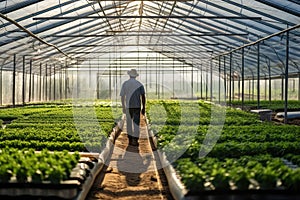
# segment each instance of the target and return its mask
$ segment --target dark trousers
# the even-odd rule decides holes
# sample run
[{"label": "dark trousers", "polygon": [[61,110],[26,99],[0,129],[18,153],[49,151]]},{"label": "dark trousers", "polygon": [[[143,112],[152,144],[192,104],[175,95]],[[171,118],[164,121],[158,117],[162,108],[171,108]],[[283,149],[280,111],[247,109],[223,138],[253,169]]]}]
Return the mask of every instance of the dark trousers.
[{"label": "dark trousers", "polygon": [[127,133],[129,138],[136,137],[134,138],[139,138],[139,134],[140,132],[139,128],[140,122],[140,115],[141,109],[139,108],[130,108],[126,109],[126,117],[127,129]]}]

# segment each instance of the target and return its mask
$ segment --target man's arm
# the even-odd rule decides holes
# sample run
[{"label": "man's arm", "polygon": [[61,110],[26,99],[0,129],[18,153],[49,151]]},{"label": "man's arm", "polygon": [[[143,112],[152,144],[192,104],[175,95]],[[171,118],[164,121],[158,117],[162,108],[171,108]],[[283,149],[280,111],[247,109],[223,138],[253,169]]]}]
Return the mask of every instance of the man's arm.
[{"label": "man's arm", "polygon": [[122,110],[122,111],[125,115],[126,112],[125,101],[125,96],[121,96]]},{"label": "man's arm", "polygon": [[142,99],[142,107],[143,105],[142,111],[142,115],[145,115],[145,110],[146,106],[145,108],[146,103],[146,99],[145,94],[143,94],[141,95]]}]

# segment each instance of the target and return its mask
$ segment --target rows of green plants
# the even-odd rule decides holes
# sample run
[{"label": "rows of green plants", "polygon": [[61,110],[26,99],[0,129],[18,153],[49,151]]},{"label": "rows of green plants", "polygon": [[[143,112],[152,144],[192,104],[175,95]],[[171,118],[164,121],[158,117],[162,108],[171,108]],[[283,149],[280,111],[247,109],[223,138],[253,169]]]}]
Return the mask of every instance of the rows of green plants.
[{"label": "rows of green plants", "polygon": [[[62,180],[78,179],[77,173],[72,173],[78,162],[79,158],[79,151],[101,152],[105,146],[107,138],[116,124],[120,119],[122,115],[122,111],[119,105],[113,106],[108,102],[98,102],[94,104],[73,105],[68,102],[59,103],[59,102],[30,105],[23,107],[0,109],[0,123],[2,127],[0,130],[0,184],[15,183],[48,183],[59,184]],[[76,152],[70,155],[69,151]]]},{"label": "rows of green plants", "polygon": [[[281,100],[274,100],[270,101],[262,100],[260,102],[260,108],[265,108],[270,109],[274,111],[282,111],[284,108],[285,102]],[[299,101],[297,100],[289,100],[288,103],[288,109],[291,110],[299,110],[300,108]],[[257,107],[257,101],[250,100],[252,101],[244,101],[244,106],[251,107],[249,108],[256,109]],[[236,106],[240,106],[242,105],[242,101],[238,100],[233,100],[235,101],[231,101],[231,105]]]},{"label": "rows of green plants", "polygon": [[[229,126],[227,125],[223,126],[221,135],[218,139],[218,143],[222,143],[230,141],[240,143],[259,143],[274,142],[278,144],[283,141],[286,142],[300,142],[300,137],[295,137],[295,134],[300,134],[300,129],[296,126],[278,126],[279,128],[274,127],[274,125],[270,124],[261,124],[257,125],[249,125],[239,126],[235,125]],[[176,126],[164,125],[166,126],[152,124],[151,127],[156,135],[158,129],[159,131],[160,140],[158,146],[164,146],[163,142],[169,142],[175,136],[179,134],[193,135],[193,136],[198,142],[202,143],[204,139],[209,128],[210,127],[206,125],[202,125],[197,127],[197,132],[193,133],[194,129],[189,126],[184,125],[180,126]]]},{"label": "rows of green plants", "polygon": [[291,154],[287,154],[283,157],[294,164],[298,166],[300,166],[300,155],[299,154],[297,155],[290,153]]},{"label": "rows of green plants", "polygon": [[50,153],[50,151],[45,149],[40,152],[41,153],[36,153],[34,149],[22,149],[22,150],[6,147],[8,148],[2,148],[0,152],[0,183],[16,182],[23,183],[31,182],[32,183],[41,183],[47,181],[51,183],[60,183],[61,181],[69,179],[71,172],[78,162],[80,156],[78,152],[74,152],[73,154],[69,154],[66,150],[61,152],[55,151]]},{"label": "rows of green plants", "polygon": [[216,158],[208,157],[200,159],[191,160],[190,158],[179,159],[175,164],[176,169],[180,174],[183,182],[191,191],[212,190],[247,190],[251,189],[272,190],[280,188],[295,191],[299,191],[300,187],[300,168],[292,169],[286,165],[284,163],[280,158],[275,158],[268,155],[259,155],[257,156],[243,156],[239,158],[227,158],[223,160]]},{"label": "rows of green plants", "polygon": [[[174,164],[175,169],[179,172],[182,180],[190,191],[201,191],[214,189],[218,190],[223,189],[242,189],[234,184],[238,184],[234,172],[243,168],[248,172],[240,172],[248,175],[246,180],[254,182],[243,189],[260,189],[265,188],[270,189],[279,188],[279,187],[292,190],[299,189],[300,177],[295,175],[300,170],[295,171],[287,167],[281,160],[283,157],[295,164],[299,163],[300,147],[300,130],[298,126],[286,125],[278,125],[268,122],[261,122],[256,114],[230,108],[226,108],[226,117],[223,124],[217,124],[211,127],[210,123],[223,118],[211,117],[212,113],[216,111],[212,104],[202,102],[198,102],[198,104],[187,102],[186,103],[192,105],[190,109],[184,103],[186,102],[167,101],[153,101],[148,103],[148,107],[147,116],[151,125],[151,129],[158,139],[158,148],[162,150],[168,149],[166,155],[169,160],[173,160],[181,149],[188,148]],[[261,180],[259,176],[255,176],[254,170],[258,168],[247,168],[247,164],[239,159],[247,159],[256,163],[263,176],[264,172],[277,174],[271,181],[277,181],[277,184],[271,184],[268,188],[268,182]],[[285,169],[285,173],[277,173],[273,165],[273,160]],[[156,111],[157,117],[151,112],[151,107],[158,107],[158,105],[164,106],[161,109]],[[205,158],[199,160],[199,152],[207,151],[208,153]],[[217,181],[218,178],[226,176],[226,181]],[[211,169],[208,172],[205,168],[206,162]],[[217,141],[211,150],[210,145],[213,141]],[[183,108],[185,113],[184,120],[181,116]],[[159,114],[164,107],[165,115]],[[173,120],[179,123],[168,123]],[[223,164],[230,161],[231,165]],[[196,112],[200,112],[200,115],[195,115]],[[292,177],[296,178],[293,180],[288,180]],[[192,139],[192,143],[186,143]],[[252,185],[256,182],[256,188]],[[172,142],[179,139],[179,142]],[[220,135],[216,133],[220,130]]]},{"label": "rows of green plants", "polygon": [[6,122],[5,127],[0,132],[0,148],[8,147],[21,149],[24,148],[33,148],[37,150],[47,149],[52,150],[85,151],[93,151],[100,152],[105,145],[106,139],[111,132],[117,121],[119,121],[121,116],[121,110],[119,107],[113,108],[107,104],[102,104],[91,106],[85,106],[75,107],[69,104],[47,104],[43,105],[39,105],[14,108],[1,109],[0,119]]},{"label": "rows of green plants", "polygon": [[[248,125],[260,123],[260,121],[256,114],[242,111],[243,110],[232,109],[234,108],[221,109],[217,106],[206,102],[200,101],[196,102],[181,102],[174,100],[152,100],[147,102],[148,106],[148,116],[156,116],[149,119],[150,123],[156,125],[181,125],[185,124],[188,125],[192,124],[203,125],[210,125],[214,117],[218,117],[218,112],[220,112],[221,118],[226,112],[225,125]],[[162,106],[166,113],[166,116],[161,114],[161,109],[155,109],[158,105]]]}]

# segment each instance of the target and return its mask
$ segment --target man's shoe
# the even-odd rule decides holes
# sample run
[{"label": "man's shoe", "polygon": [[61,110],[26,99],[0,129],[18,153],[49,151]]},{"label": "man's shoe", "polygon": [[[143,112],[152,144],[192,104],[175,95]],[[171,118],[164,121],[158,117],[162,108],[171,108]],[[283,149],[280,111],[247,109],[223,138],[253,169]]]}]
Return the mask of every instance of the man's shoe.
[{"label": "man's shoe", "polygon": [[138,146],[138,142],[137,139],[131,139],[129,143],[130,145],[134,146]]}]

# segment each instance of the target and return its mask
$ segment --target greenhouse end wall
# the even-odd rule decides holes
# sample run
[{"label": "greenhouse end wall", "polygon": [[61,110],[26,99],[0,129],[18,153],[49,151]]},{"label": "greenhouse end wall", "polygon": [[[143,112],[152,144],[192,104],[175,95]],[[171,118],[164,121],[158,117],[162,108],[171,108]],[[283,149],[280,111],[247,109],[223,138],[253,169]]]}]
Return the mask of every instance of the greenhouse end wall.
[{"label": "greenhouse end wall", "polygon": [[[42,76],[35,74],[25,74],[24,79],[24,88],[23,85],[23,73],[19,72],[15,72],[15,102],[13,102],[13,72],[1,70],[1,93],[0,104],[3,106],[7,105],[20,104],[32,102],[41,102],[74,98],[105,99],[118,99],[121,85],[128,77],[125,73],[117,76],[113,75],[109,76],[97,71],[70,71],[50,76]],[[219,77],[218,74],[211,74],[207,72],[202,72],[198,69],[193,69],[193,72],[187,70],[186,72],[179,71],[175,73],[174,78],[172,72],[147,73],[142,71],[139,80],[144,83],[146,88],[148,97],[153,99],[186,98],[195,98],[218,101],[219,95],[223,96],[226,92],[226,101],[231,96],[232,100],[242,100],[242,84],[241,80],[233,80],[230,85],[228,78],[225,82],[223,77]],[[260,95],[260,100],[284,100],[284,79],[281,78],[273,79],[264,78],[259,81]],[[253,79],[244,80],[244,101],[250,101],[257,100],[257,87],[258,81]],[[288,100],[300,100],[300,80],[297,76],[288,79]]]},{"label": "greenhouse end wall", "polygon": [[66,83],[65,75],[61,73],[50,76],[42,76],[35,74],[28,74],[26,73],[23,77],[23,73],[19,72],[14,73],[11,71],[6,71],[2,70],[0,74],[1,88],[0,104],[3,106],[14,105],[20,105],[28,103],[49,101],[65,99],[66,97]]}]

